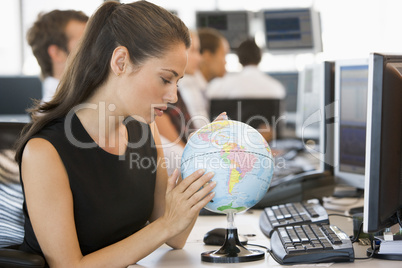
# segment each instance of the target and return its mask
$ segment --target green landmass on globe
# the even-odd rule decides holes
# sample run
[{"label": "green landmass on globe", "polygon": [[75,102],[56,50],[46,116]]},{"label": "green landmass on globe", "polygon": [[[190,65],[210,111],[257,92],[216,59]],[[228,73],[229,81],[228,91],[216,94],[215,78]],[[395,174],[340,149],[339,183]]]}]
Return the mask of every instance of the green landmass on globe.
[{"label": "green landmass on globe", "polygon": [[212,201],[207,204],[205,208],[211,211],[219,213],[239,212],[244,211],[255,205],[266,193],[269,187],[272,177],[274,164],[271,151],[269,145],[260,133],[249,125],[241,122],[230,120],[224,120],[222,121],[216,121],[203,127],[193,134],[189,140],[184,150],[181,161],[181,166],[182,178],[186,178],[198,169],[204,169],[208,172],[213,171],[215,174],[212,180],[218,183],[215,188],[215,196]]},{"label": "green landmass on globe", "polygon": [[240,212],[248,208],[244,207],[235,207],[237,208],[232,207],[232,203],[230,203],[230,204],[226,206],[222,206],[217,208],[219,211],[232,210],[234,210]]}]

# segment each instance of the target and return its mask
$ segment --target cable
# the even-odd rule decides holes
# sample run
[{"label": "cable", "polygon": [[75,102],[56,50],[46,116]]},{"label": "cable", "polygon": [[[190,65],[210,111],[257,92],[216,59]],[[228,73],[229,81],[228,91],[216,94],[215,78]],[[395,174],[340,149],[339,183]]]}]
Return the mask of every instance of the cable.
[{"label": "cable", "polygon": [[359,227],[358,232],[355,237],[352,237],[350,238],[352,243],[354,243],[358,241],[359,237],[363,227],[363,222],[362,222]]},{"label": "cable", "polygon": [[247,246],[255,246],[260,247],[266,249],[267,253],[271,254],[270,255],[277,263],[282,264],[283,264],[283,261],[279,259],[275,256],[270,248],[260,245],[254,244],[249,244],[248,242]]},{"label": "cable", "polygon": [[283,264],[283,260],[282,260],[278,258],[276,258],[278,257],[274,255],[271,249],[267,249],[267,252],[270,254],[271,258],[279,264],[281,265]]},{"label": "cable", "polygon": [[[371,247],[372,251],[370,255],[370,256],[362,258],[358,258],[356,257],[353,259],[358,260],[365,260],[373,258],[373,257],[375,253],[379,248],[379,246],[376,246],[374,242],[377,240],[375,238],[371,240]],[[375,250],[374,248],[375,246]]]},{"label": "cable", "polygon": [[[349,239],[350,237],[352,243],[353,243],[357,242],[362,231],[363,223],[363,221],[359,226],[358,232],[355,237],[353,236],[349,236]],[[349,216],[341,214],[328,214],[328,216],[337,216],[342,217],[349,218],[353,219],[353,216]]]},{"label": "cable", "polygon": [[254,244],[249,244],[248,242],[247,246],[253,246],[260,247],[266,249],[267,253],[269,253],[269,254],[272,258],[274,260],[278,263],[282,265],[283,263],[283,261],[275,256],[270,248],[260,245]]},{"label": "cable", "polygon": [[353,216],[351,216],[340,214],[328,214],[328,216],[336,216],[349,218],[353,219]]},{"label": "cable", "polygon": [[360,257],[355,257],[352,259],[357,260],[366,260],[372,258],[372,256],[368,256],[370,257],[358,258]]},{"label": "cable", "polygon": [[372,258],[374,255],[376,251],[378,251],[380,246],[375,244],[375,241],[378,239],[373,238],[371,242],[371,247],[372,251],[369,257],[370,258]]},{"label": "cable", "polygon": [[330,197],[336,200],[324,200],[324,203],[326,203],[338,206],[346,207],[351,206],[358,203],[362,197],[358,196],[360,197],[350,197],[350,199],[357,199],[347,203],[335,202],[333,201],[337,200],[341,200],[345,198],[342,197]]},{"label": "cable", "polygon": [[[373,246],[373,241],[374,243],[375,239],[372,239],[371,242],[372,254],[371,252],[370,256],[362,258],[355,257],[354,260],[366,260],[372,258],[375,253],[375,251],[379,249],[379,246]],[[361,222],[361,224],[359,226],[358,232],[355,237],[351,236],[350,237],[352,243],[353,243],[357,242],[362,231],[363,226],[363,222]],[[340,214],[330,214],[327,216],[339,216],[341,217],[352,218],[353,220],[353,216],[349,216]],[[373,248],[376,247],[375,249]]]},{"label": "cable", "polygon": [[247,246],[254,246],[263,248],[267,250],[268,253],[270,250],[268,247],[260,245],[247,243]]}]

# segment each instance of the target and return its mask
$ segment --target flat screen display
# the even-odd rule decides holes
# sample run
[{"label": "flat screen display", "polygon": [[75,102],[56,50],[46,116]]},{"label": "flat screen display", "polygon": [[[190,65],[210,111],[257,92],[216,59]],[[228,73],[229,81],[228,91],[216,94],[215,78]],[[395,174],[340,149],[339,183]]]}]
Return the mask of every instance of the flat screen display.
[{"label": "flat screen display", "polygon": [[313,31],[312,18],[310,9],[297,9],[293,10],[272,10],[264,12],[264,18],[266,41],[267,50],[284,49],[310,49],[314,48],[314,36]]},{"label": "flat screen display", "polygon": [[340,137],[339,142],[339,171],[348,172],[360,174],[364,174],[365,166],[366,125],[367,107],[368,73],[368,65],[361,65],[359,66],[344,66],[340,68],[340,104],[339,133]]}]

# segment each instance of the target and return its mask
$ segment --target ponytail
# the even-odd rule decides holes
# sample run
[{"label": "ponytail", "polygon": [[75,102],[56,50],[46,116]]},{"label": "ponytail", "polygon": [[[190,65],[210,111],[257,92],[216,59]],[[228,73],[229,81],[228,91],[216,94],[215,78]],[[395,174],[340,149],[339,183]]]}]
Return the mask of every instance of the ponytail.
[{"label": "ponytail", "polygon": [[188,29],[180,19],[166,10],[154,4],[144,1],[139,1],[128,4],[122,4],[112,1],[107,1],[101,5],[89,21],[81,42],[73,54],[69,56],[66,69],[58,87],[56,94],[50,102],[36,105],[30,112],[32,116],[32,122],[25,127],[17,144],[16,161],[20,163],[23,149],[28,140],[55,119],[63,117],[76,106],[84,102],[107,80],[110,70],[110,62],[114,49],[118,46],[124,46],[130,51],[130,59],[135,65],[140,65],[147,59],[153,57],[157,58],[163,56],[166,50],[179,43],[184,43],[188,49],[190,45],[190,39]]}]

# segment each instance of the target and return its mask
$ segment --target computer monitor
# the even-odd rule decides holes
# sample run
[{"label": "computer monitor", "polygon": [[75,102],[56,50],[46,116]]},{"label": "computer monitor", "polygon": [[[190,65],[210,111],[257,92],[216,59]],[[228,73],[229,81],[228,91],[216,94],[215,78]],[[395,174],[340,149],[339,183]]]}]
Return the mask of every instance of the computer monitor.
[{"label": "computer monitor", "polygon": [[[363,231],[370,233],[380,231],[393,225],[401,222],[402,212],[402,55],[387,55],[374,53],[370,55],[367,125],[366,154],[365,170],[366,176],[364,202],[364,212]],[[402,260],[402,255],[399,255],[399,260]]]},{"label": "computer monitor", "polygon": [[296,124],[298,137],[307,145],[306,149],[319,159],[320,163],[319,169],[333,175],[334,157],[334,137],[335,105],[335,63],[332,61],[327,61],[316,64],[307,66],[301,74],[302,79],[300,79],[297,111],[297,119]]},{"label": "computer monitor", "polygon": [[321,64],[322,68],[322,76],[323,88],[322,93],[320,99],[320,103],[322,117],[320,123],[320,140],[319,144],[321,156],[320,162],[322,170],[328,171],[333,175],[334,165],[334,139],[335,117],[335,62],[331,61],[326,61]]},{"label": "computer monitor", "polygon": [[310,8],[296,8],[292,9],[287,9],[267,10],[263,11],[265,31],[265,35],[266,47],[268,51],[273,53],[280,52],[289,52],[293,53],[304,52],[322,52],[322,47],[320,17],[318,12]]},{"label": "computer monitor", "polygon": [[297,71],[285,71],[283,72],[267,72],[267,74],[276,79],[283,85],[286,91],[286,95],[283,102],[284,116],[285,114],[287,124],[295,124],[296,113],[297,109],[298,82],[299,72]]},{"label": "computer monitor", "polygon": [[322,66],[318,63],[313,65],[308,65],[299,73],[298,89],[297,102],[296,125],[296,136],[305,141],[310,140],[318,141],[320,134],[320,98],[322,94],[323,82]]},{"label": "computer monitor", "polygon": [[0,76],[0,121],[20,121],[25,122],[29,121],[29,117],[26,109],[33,107],[33,100],[41,100],[42,96],[42,84],[38,76]]},{"label": "computer monitor", "polygon": [[368,58],[362,59],[338,60],[335,63],[335,101],[336,99],[335,114],[337,119],[335,126],[335,166],[334,171],[337,184],[353,187],[357,189],[364,189],[365,167],[365,163],[366,125],[367,103],[368,81]]},{"label": "computer monitor", "polygon": [[255,128],[258,128],[260,124],[269,124],[270,128],[275,130],[275,138],[281,137],[283,126],[283,121],[281,117],[283,115],[282,100],[278,99],[211,99],[210,104],[210,118],[213,119],[217,117],[221,113],[225,111],[230,119],[246,123]]},{"label": "computer monitor", "polygon": [[216,29],[223,34],[228,41],[231,49],[235,49],[245,40],[251,37],[250,28],[250,13],[247,11],[196,11],[196,28],[202,28],[207,27]]}]

